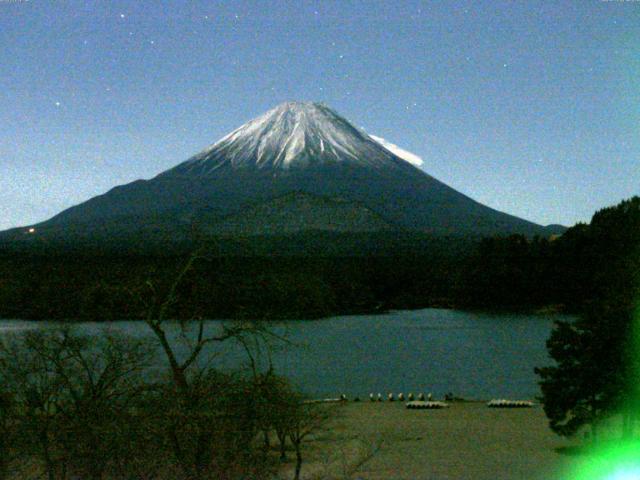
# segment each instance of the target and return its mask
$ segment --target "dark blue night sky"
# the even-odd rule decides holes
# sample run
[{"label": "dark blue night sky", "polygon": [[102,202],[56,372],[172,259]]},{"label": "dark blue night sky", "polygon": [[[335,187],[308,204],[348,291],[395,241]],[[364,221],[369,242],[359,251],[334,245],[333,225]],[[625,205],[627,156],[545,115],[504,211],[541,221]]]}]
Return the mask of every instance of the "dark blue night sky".
[{"label": "dark blue night sky", "polygon": [[584,222],[597,209],[640,192],[640,1],[351,1],[144,1],[0,0],[0,229],[34,223],[122,183],[150,177],[182,161],[246,121],[287,100],[323,101],[355,124],[422,157],[425,171],[484,204],[542,224]]}]

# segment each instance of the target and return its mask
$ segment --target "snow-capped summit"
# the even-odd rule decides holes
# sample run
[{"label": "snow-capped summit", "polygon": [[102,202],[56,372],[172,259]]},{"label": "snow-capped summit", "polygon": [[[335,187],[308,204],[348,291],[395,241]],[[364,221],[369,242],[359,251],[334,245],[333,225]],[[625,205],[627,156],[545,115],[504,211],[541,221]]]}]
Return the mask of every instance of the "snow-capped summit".
[{"label": "snow-capped summit", "polygon": [[243,125],[171,171],[171,174],[205,176],[211,174],[224,167],[286,170],[328,164],[343,163],[376,168],[404,166],[401,158],[390,149],[352,124],[323,103],[301,102],[285,102]]}]

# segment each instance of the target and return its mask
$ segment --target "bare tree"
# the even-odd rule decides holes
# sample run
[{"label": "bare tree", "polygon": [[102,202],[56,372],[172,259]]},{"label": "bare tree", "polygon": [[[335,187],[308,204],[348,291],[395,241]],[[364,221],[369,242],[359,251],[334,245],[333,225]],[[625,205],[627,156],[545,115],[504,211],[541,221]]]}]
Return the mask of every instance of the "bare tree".
[{"label": "bare tree", "polygon": [[271,397],[273,412],[273,425],[280,442],[281,461],[286,459],[285,448],[285,442],[288,437],[294,450],[296,460],[294,474],[294,480],[299,480],[303,463],[303,441],[313,434],[317,434],[326,424],[332,413],[332,407],[321,403],[305,401],[303,396],[293,390],[288,383],[284,382],[277,385],[276,391]]},{"label": "bare tree", "polygon": [[[61,351],[49,343],[45,334],[38,331],[31,331],[26,333],[23,339],[15,338],[5,338],[0,344],[0,375],[7,390],[21,406],[21,415],[15,419],[20,423],[16,426],[21,432],[16,446],[26,456],[35,455],[42,463],[47,479],[52,480],[64,477],[64,459],[54,440],[54,434],[57,428],[57,405],[62,395],[62,385],[48,358],[64,355]],[[46,353],[46,355],[34,354],[34,352]]]},{"label": "bare tree", "polygon": [[127,427],[131,416],[131,407],[137,396],[147,388],[142,379],[142,373],[150,366],[155,345],[145,340],[128,339],[107,331],[98,336],[76,336],[65,330],[60,337],[53,337],[53,342],[58,344],[64,355],[50,358],[63,389],[64,400],[56,403],[62,426],[58,434],[65,450],[67,464],[76,472],[92,480],[100,480],[111,462],[126,454],[131,442],[131,433]]},{"label": "bare tree", "polygon": [[[249,451],[258,423],[254,391],[248,391],[230,378],[214,371],[204,357],[208,346],[236,340],[247,349],[249,336],[266,338],[270,333],[257,323],[248,321],[217,324],[215,331],[207,331],[205,321],[201,316],[179,321],[179,339],[186,350],[186,354],[179,355],[175,343],[170,339],[167,326],[169,318],[179,299],[179,290],[189,276],[193,275],[196,262],[205,258],[202,248],[190,256],[163,295],[152,281],[147,282],[151,300],[141,299],[146,309],[145,322],[158,340],[169,367],[172,384],[167,396],[171,400],[167,410],[171,414],[166,424],[166,433],[174,456],[186,477],[192,479],[204,478],[211,469],[220,469],[220,457],[213,454],[230,449],[231,444],[235,445],[237,455]],[[244,393],[238,394],[237,405],[225,404],[229,391],[244,389]],[[225,437],[224,432],[236,430],[235,438]],[[254,359],[250,356],[255,377],[257,373]],[[245,399],[250,399],[252,403],[250,407],[246,405]],[[237,408],[246,409],[240,413]]]},{"label": "bare tree", "polygon": [[272,373],[267,373],[261,380],[259,392],[261,404],[265,410],[261,418],[264,423],[263,428],[268,432],[273,431],[278,441],[280,462],[284,462],[287,460],[286,453],[286,444],[289,431],[291,427],[293,416],[296,412],[298,397],[287,381],[283,378],[277,376]]},{"label": "bare tree", "polygon": [[22,338],[15,338],[3,341],[0,350],[0,374],[18,403],[20,415],[13,416],[21,432],[22,452],[28,454],[33,450],[41,460],[47,477],[51,480],[73,474],[94,480],[103,478],[107,467],[123,453],[131,436],[123,434],[130,411],[130,402],[142,388],[141,374],[151,360],[152,346],[144,341],[127,339],[108,333],[99,337],[75,335],[69,329],[43,331],[30,331]]},{"label": "bare tree", "polygon": [[299,480],[303,461],[302,451],[302,442],[310,435],[316,432],[325,424],[329,417],[329,413],[327,409],[323,408],[321,404],[299,403],[297,407],[294,411],[291,420],[291,427],[289,430],[289,437],[294,447],[296,458],[294,480]]},{"label": "bare tree", "polygon": [[[188,353],[183,359],[179,357],[167,334],[166,324],[169,314],[178,301],[178,289],[188,276],[193,273],[194,264],[199,260],[206,258],[203,254],[203,249],[199,249],[190,256],[170,285],[165,295],[161,295],[155,284],[151,281],[147,281],[146,285],[151,293],[151,299],[147,300],[143,294],[140,298],[146,310],[145,321],[159,342],[169,365],[172,377],[177,389],[185,396],[189,395],[189,380],[188,371],[197,361],[207,345],[221,343],[247,333],[261,331],[254,322],[244,322],[222,323],[220,330],[213,334],[205,333],[205,321],[201,316],[187,320],[180,320],[181,338],[188,348]],[[195,332],[195,339],[188,336],[190,330]]]}]

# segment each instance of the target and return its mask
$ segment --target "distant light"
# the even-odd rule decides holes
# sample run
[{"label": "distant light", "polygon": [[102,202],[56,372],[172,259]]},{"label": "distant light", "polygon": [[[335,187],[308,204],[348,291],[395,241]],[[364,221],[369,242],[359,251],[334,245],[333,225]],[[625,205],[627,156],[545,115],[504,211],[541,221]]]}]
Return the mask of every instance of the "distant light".
[{"label": "distant light", "polygon": [[28,233],[32,234],[35,233],[36,229],[35,231],[35,228],[29,228],[28,231]]}]

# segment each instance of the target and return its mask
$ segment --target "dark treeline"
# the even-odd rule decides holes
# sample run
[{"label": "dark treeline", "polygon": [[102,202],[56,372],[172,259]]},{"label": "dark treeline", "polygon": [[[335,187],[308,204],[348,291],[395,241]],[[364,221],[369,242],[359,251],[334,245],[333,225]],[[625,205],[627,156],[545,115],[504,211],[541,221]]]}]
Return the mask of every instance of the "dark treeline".
[{"label": "dark treeline", "polygon": [[[227,244],[238,244],[238,240],[205,244],[191,276],[181,285],[180,302],[172,308],[175,318],[311,318],[334,314],[371,312],[402,308],[447,307],[482,309],[536,310],[548,307],[570,312],[580,312],[587,304],[603,295],[603,288],[613,288],[626,282],[619,264],[629,248],[639,242],[640,222],[632,215],[640,201],[637,197],[596,213],[590,224],[578,224],[556,238],[528,238],[519,235],[475,241],[450,239],[438,242],[405,235],[395,249],[388,236],[375,241],[359,239],[347,248],[360,254],[344,255],[344,244],[323,250],[322,245],[354,241],[351,237],[327,238],[320,234],[269,240],[270,247],[290,249],[288,254],[265,255],[265,239],[244,240],[242,255]],[[145,285],[149,280],[161,284],[169,282],[190,254],[155,251],[151,254],[120,253],[87,249],[39,251],[5,249],[0,251],[0,318],[107,320],[142,318],[144,306]]]},{"label": "dark treeline", "polygon": [[603,209],[595,213],[590,224],[577,224],[555,239],[529,239],[519,236],[483,240],[462,274],[457,303],[473,307],[490,308],[538,308],[555,304],[566,311],[580,312],[590,305],[609,297],[612,291],[626,291],[633,282],[629,276],[628,263],[640,245],[640,197],[634,197],[615,206]]},{"label": "dark treeline", "polygon": [[[449,262],[424,256],[322,258],[318,257],[210,257],[205,253],[193,264],[194,272],[181,284],[178,303],[171,308],[173,318],[312,318],[337,313],[351,313],[377,311],[390,308],[410,308],[433,305],[447,305],[452,291],[453,266]],[[58,255],[54,256],[11,254],[0,257],[0,318],[106,320],[142,318],[145,312],[144,299],[148,280],[164,286],[172,280],[185,261],[185,257],[175,257]]]}]

